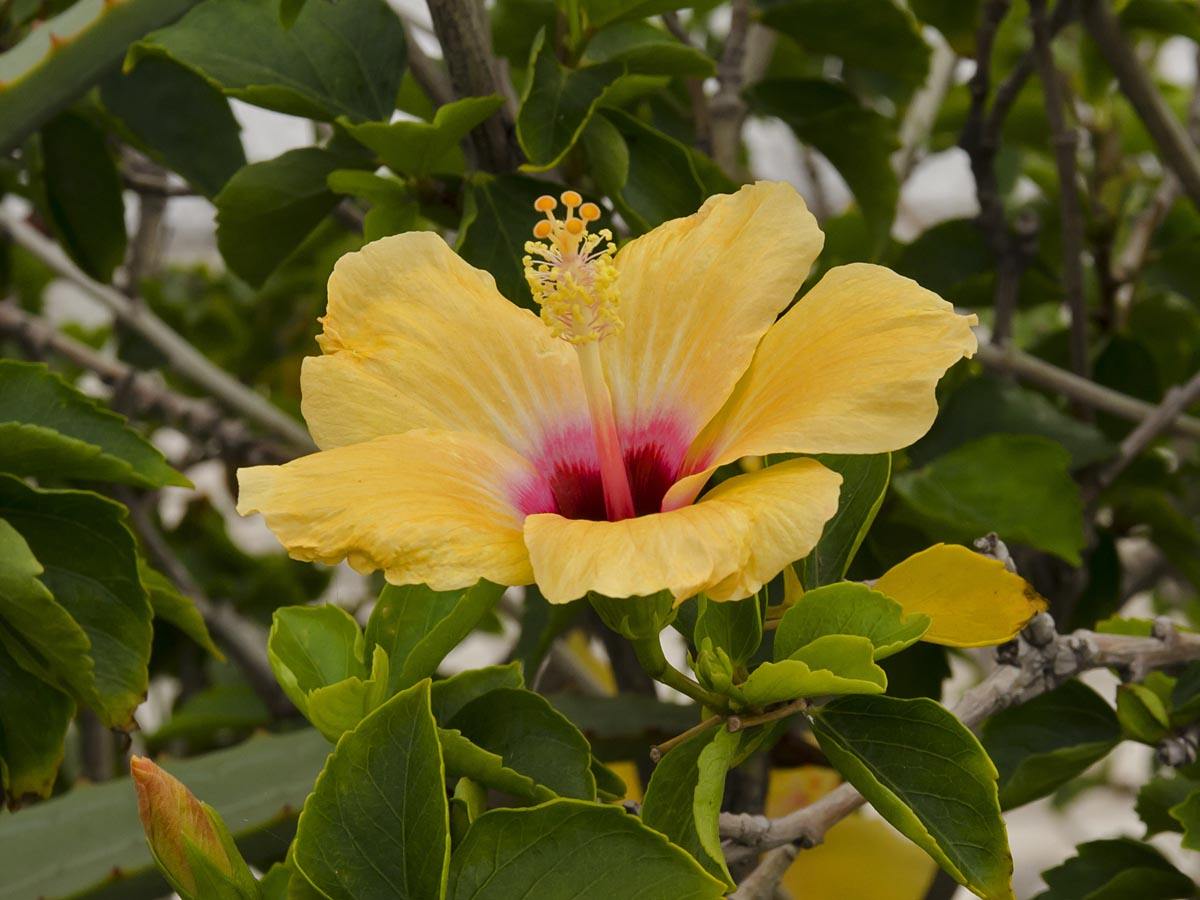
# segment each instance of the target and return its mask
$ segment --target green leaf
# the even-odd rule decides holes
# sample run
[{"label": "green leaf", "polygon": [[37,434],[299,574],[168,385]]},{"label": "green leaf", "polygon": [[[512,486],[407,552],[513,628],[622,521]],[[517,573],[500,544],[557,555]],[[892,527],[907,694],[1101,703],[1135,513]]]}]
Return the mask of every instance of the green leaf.
[{"label": "green leaf", "polygon": [[1119,20],[1123,29],[1143,28],[1165,35],[1181,35],[1195,41],[1200,41],[1200,20],[1197,16],[1195,6],[1187,0],[1128,0],[1120,11]]},{"label": "green leaf", "polygon": [[130,62],[149,54],[162,54],[197,72],[230,96],[288,114],[331,121],[342,115],[356,121],[389,119],[407,59],[404,32],[399,19],[383,0],[341,0],[337,3],[319,2],[305,4],[290,29],[280,23],[278,0],[206,0],[173,26],[151,33],[131,49]]},{"label": "green leaf", "polygon": [[677,10],[681,8],[713,6],[712,2],[705,3],[685,0],[581,0],[580,5],[590,26],[598,27],[614,22],[643,18]]},{"label": "green leaf", "polygon": [[842,698],[831,702],[812,714],[813,731],[829,759],[887,821],[933,857],[946,872],[985,900],[1012,900],[1011,882],[1012,862],[998,800],[995,768],[973,734],[947,710],[929,699],[903,700],[879,696]]},{"label": "green leaf", "polygon": [[276,158],[246,166],[233,175],[214,201],[217,207],[217,242],[223,259],[235,274],[257,287],[290,255],[337,204],[339,199],[326,185],[329,175],[347,165],[346,157],[322,148],[308,147],[288,151]]},{"label": "green leaf", "polygon": [[357,726],[364,718],[384,703],[390,695],[388,689],[390,667],[386,652],[378,646],[374,648],[369,678],[352,676],[336,683],[315,689],[307,695],[305,713],[311,723],[332,741],[338,740],[341,735]]},{"label": "green leaf", "polygon": [[647,75],[689,76],[703,78],[715,75],[715,64],[711,57],[699,49],[683,43],[667,32],[644,22],[623,22],[600,29],[591,38],[586,48],[585,57],[590,62],[609,62],[622,64],[628,72]]},{"label": "green leaf", "polygon": [[941,31],[946,40],[961,56],[974,56],[976,25],[980,0],[910,0],[910,5],[913,11],[920,19]]},{"label": "green leaf", "polygon": [[[842,475],[838,509],[834,516],[825,526],[818,544],[804,560],[802,582],[806,590],[840,581],[845,575],[882,504],[891,476],[891,454],[871,455],[824,455],[815,457],[821,464]],[[771,457],[771,462],[778,461],[779,457]]]},{"label": "green leaf", "polygon": [[647,885],[653,885],[655,900],[719,900],[724,894],[724,885],[706,873],[692,858],[620,808],[567,800],[556,800],[531,809],[490,811],[477,818],[451,860],[447,900],[528,900],[568,896],[576,900],[637,900],[648,896]]},{"label": "green leaf", "polygon": [[346,119],[341,122],[351,136],[377,154],[385,165],[398,174],[419,177],[437,173],[458,174],[463,171],[464,162],[460,144],[467,134],[498,110],[505,103],[499,95],[469,97],[439,107],[431,123],[404,121],[386,123],[374,122],[355,125]]},{"label": "green leaf", "polygon": [[1085,543],[1079,487],[1069,474],[1070,456],[1064,448],[1045,438],[1026,435],[992,435],[963,445],[938,458],[920,470],[899,474],[892,480],[897,493],[915,513],[932,538],[967,542],[992,530],[1007,541],[1027,544],[1054,554],[1074,565],[1081,563],[1079,552]]},{"label": "green leaf", "polygon": [[625,143],[628,162],[623,184],[601,183],[601,187],[610,195],[617,209],[636,233],[645,232],[668,220],[693,214],[709,195],[697,170],[692,152],[688,147],[627,113],[616,109],[605,109],[602,114],[615,127]]},{"label": "green leaf", "polygon": [[928,69],[930,50],[920,35],[919,28],[909,11],[893,0],[777,0],[764,3],[762,22],[787,35],[811,53],[841,57],[846,63],[894,76],[914,87],[924,82]]},{"label": "green leaf", "polygon": [[306,0],[280,0],[280,9],[279,13],[281,25],[286,28],[291,28],[300,12],[303,10]]},{"label": "green leaf", "polygon": [[[772,79],[753,85],[746,93],[753,109],[760,114],[776,116],[784,121],[801,141],[811,145],[821,152],[844,178],[862,211],[876,253],[886,243],[899,195],[899,184],[890,162],[891,154],[899,147],[892,120],[865,106],[845,87],[826,81],[806,79]],[[852,26],[855,20],[847,15],[845,21]]]},{"label": "green leaf", "polygon": [[390,692],[396,692],[434,674],[444,657],[466,637],[495,606],[504,591],[504,587],[482,580],[466,591],[436,592],[423,585],[396,586],[390,585],[384,588],[368,623],[366,638],[368,647],[381,646],[387,651],[392,670]]},{"label": "green leaf", "polygon": [[806,591],[796,603],[785,612],[776,630],[774,642],[774,657],[777,662],[788,658],[810,643],[826,635],[857,635],[868,639],[874,647],[874,658],[879,661],[912,645],[926,632],[930,621],[928,616],[919,613],[906,617],[900,604],[886,596],[861,584],[844,582]]},{"label": "green leaf", "polygon": [[45,572],[21,534],[7,521],[0,519],[0,644],[25,669],[81,698],[92,699],[95,693],[93,662],[89,653],[91,645],[88,636],[67,610],[59,604],[38,577]]},{"label": "green leaf", "polygon": [[907,452],[912,465],[921,466],[973,440],[992,434],[1023,434],[1038,435],[1062,445],[1071,455],[1071,468],[1076,469],[1104,460],[1112,455],[1114,447],[1096,426],[1069,416],[1043,395],[1010,382],[984,375],[967,381],[958,387],[940,406],[938,418],[927,434]]},{"label": "green leaf", "polygon": [[532,803],[539,803],[556,797],[555,792],[548,787],[538,783],[531,777],[505,765],[505,761],[500,755],[481,748],[456,730],[439,728],[438,735],[441,745],[447,776],[465,778]]},{"label": "green leaf", "polygon": [[479,172],[469,180],[456,250],[462,258],[475,267],[492,274],[501,293],[516,305],[531,309],[535,308],[524,274],[522,260],[525,255],[524,246],[531,237],[531,229],[537,215],[532,206],[540,195],[557,193],[560,185],[519,175],[494,176]]},{"label": "green leaf", "polygon": [[364,240],[369,242],[391,235],[420,229],[422,225],[421,212],[419,202],[408,186],[398,179],[356,169],[338,169],[327,177],[327,184],[334,193],[354,195],[368,200],[371,205],[364,218],[363,229]]},{"label": "green leaf", "polygon": [[538,694],[523,689],[501,688],[486,693],[462,707],[448,724],[478,746],[501,757],[505,766],[531,778],[561,796],[595,800],[596,784],[591,769],[591,752],[587,741],[575,726]]},{"label": "green leaf", "polygon": [[4,774],[2,792],[14,803],[29,795],[45,798],[50,795],[65,752],[64,743],[68,727],[74,717],[76,706],[71,698],[22,668],[0,641],[0,763]]},{"label": "green leaf", "polygon": [[152,569],[139,560],[139,572],[142,583],[148,594],[155,621],[162,620],[176,627],[219,661],[224,661],[224,656],[213,641],[203,618],[191,599],[184,596],[167,577]]},{"label": "green leaf", "polygon": [[146,737],[148,748],[155,749],[163,747],[169,741],[181,738],[208,744],[223,730],[247,733],[270,726],[273,718],[269,709],[247,682],[239,680],[229,683],[217,683],[194,694],[178,705],[164,724]]},{"label": "green leaf", "polygon": [[1190,723],[1200,716],[1200,661],[1191,661],[1178,676],[1170,696],[1171,718],[1172,724],[1179,725]]},{"label": "green leaf", "polygon": [[731,886],[733,882],[717,839],[714,845],[726,776],[739,747],[740,735],[719,726],[687,739],[666,753],[654,768],[642,806],[642,822],[665,835],[676,845],[687,851],[709,874]]},{"label": "green leaf", "polygon": [[1167,710],[1163,701],[1155,692],[1145,685],[1130,683],[1119,685],[1117,695],[1117,716],[1123,733],[1131,739],[1154,746],[1169,733],[1170,724]]},{"label": "green leaf", "polygon": [[85,272],[101,282],[109,282],[115,269],[124,259],[127,240],[121,179],[103,132],[84,116],[74,112],[64,112],[46,124],[41,131],[41,174],[47,217],[64,249]]},{"label": "green leaf", "polygon": [[1051,793],[1108,754],[1121,741],[1121,731],[1112,707],[1082,682],[1073,680],[1026,703],[997,713],[983,725],[981,738],[984,746],[999,772],[999,796],[1002,809],[1011,809]]},{"label": "green leaf", "polygon": [[1170,810],[1187,800],[1193,793],[1200,789],[1200,781],[1171,772],[1171,774],[1158,774],[1140,788],[1135,806],[1136,812],[1146,827],[1145,839],[1162,832],[1177,832],[1181,830],[1181,821],[1171,814]]},{"label": "green leaf", "polygon": [[1200,789],[1194,791],[1182,802],[1170,808],[1169,815],[1180,823],[1183,827],[1183,836],[1182,845],[1185,849],[1194,850],[1200,850]]},{"label": "green leaf", "polygon": [[328,761],[301,813],[294,848],[294,864],[329,900],[427,900],[443,896],[450,853],[449,824],[444,770],[436,726],[429,704],[429,682],[424,681],[398,694],[342,737]]},{"label": "green leaf", "polygon": [[698,615],[694,630],[694,644],[699,647],[707,637],[716,646],[725,650],[735,665],[741,665],[749,661],[757,650],[762,640],[762,620],[763,612],[759,597],[755,594],[740,601],[714,602],[701,593],[697,597]]},{"label": "green leaf", "polygon": [[[0,882],[0,900],[101,896],[100,890],[119,900],[156,900],[171,892],[153,864],[138,814],[136,796],[127,778],[81,788],[22,811],[19,816],[0,816],[0,870],[7,874]],[[329,752],[328,742],[311,728],[283,735],[259,735],[235,747],[186,760],[166,760],[163,767],[216,809],[230,823],[248,858],[262,865],[285,854],[298,808],[302,805]]]},{"label": "green leaf", "polygon": [[88,635],[94,667],[94,690],[78,699],[95,709],[103,722],[111,728],[125,728],[131,724],[134,710],[144,698],[148,682],[152,611],[139,577],[135,541],[125,522],[125,508],[91,492],[38,490],[13,477],[0,475],[0,518],[6,519],[22,536],[45,569],[42,582]]},{"label": "green leaf", "polygon": [[157,488],[169,485],[191,487],[191,483],[167,464],[161,452],[126,424],[126,420],[69,385],[44,365],[0,358],[0,469],[17,475],[115,482],[145,488]]},{"label": "green leaf", "polygon": [[110,74],[100,85],[101,101],[149,154],[180,175],[207,197],[215,196],[234,173],[246,163],[237,123],[225,97],[210,84],[192,71],[165,58],[151,57],[142,60],[132,70]]},{"label": "green leaf", "polygon": [[503,688],[524,688],[521,664],[514,662],[507,664],[463,671],[445,679],[432,683],[431,704],[435,718],[441,723],[448,723],[465,705],[491,691]]},{"label": "green leaf", "polygon": [[738,688],[745,702],[753,706],[763,706],[801,698],[829,695],[882,693],[887,687],[886,674],[874,662],[874,645],[869,638],[852,635],[824,635],[797,650],[788,659],[764,663],[757,667]]},{"label": "green leaf", "polygon": [[624,693],[611,697],[584,697],[571,693],[558,693],[547,697],[553,705],[585,734],[597,755],[604,760],[622,760],[635,758],[645,753],[647,746],[661,742],[696,725],[699,720],[699,706],[660,701],[654,697]]},{"label": "green leaf", "polygon": [[1036,896],[1035,900],[1170,900],[1194,897],[1195,884],[1152,847],[1127,838],[1087,842],[1076,847],[1078,855],[1041,874],[1050,889]]},{"label": "green leaf", "polygon": [[517,137],[533,168],[543,170],[555,166],[572,147],[607,90],[626,70],[621,63],[604,63],[573,69],[563,66],[557,59],[552,41],[545,41],[543,32],[534,40],[530,62],[530,74],[516,120]]}]

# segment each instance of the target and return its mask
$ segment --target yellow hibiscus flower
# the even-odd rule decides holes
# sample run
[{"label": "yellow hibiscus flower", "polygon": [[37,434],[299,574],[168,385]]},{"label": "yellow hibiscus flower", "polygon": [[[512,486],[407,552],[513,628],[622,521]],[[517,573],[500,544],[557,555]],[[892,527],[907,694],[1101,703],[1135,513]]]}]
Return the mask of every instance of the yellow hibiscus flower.
[{"label": "yellow hibiscus flower", "polygon": [[259,512],[293,557],[333,564],[345,559],[362,573],[382,568],[390,583],[427,583],[438,591],[465,587],[482,578],[505,585],[537,583],[550,602],[568,602],[592,591],[615,598],[670,592],[678,601],[702,591],[715,600],[741,599],[812,550],[837,507],[840,477],[811,459],[792,460],[726,480],[696,499],[718,465],[775,452],[877,454],[906,446],[926,432],[936,416],[935,385],[947,368],[977,347],[969,318],[912,281],[879,266],[859,264],[833,268],[783,316],[823,245],[823,236],[800,196],[787,184],[759,183],[708,200],[695,215],[667,222],[615,252],[606,235],[587,232],[600,211],[568,190],[562,219],[548,196],[536,205],[547,217],[536,226],[527,273],[545,322],[503,298],[490,275],[466,264],[436,234],[411,232],[380,240],[342,258],[331,275],[320,357],[306,359],[302,373],[303,413],[320,451],[287,464],[240,470],[240,513]]}]

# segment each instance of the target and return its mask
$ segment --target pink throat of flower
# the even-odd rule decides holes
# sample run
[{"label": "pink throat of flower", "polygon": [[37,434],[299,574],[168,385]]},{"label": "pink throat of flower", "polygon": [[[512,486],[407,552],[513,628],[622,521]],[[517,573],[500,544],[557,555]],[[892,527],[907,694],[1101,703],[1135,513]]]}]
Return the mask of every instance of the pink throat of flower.
[{"label": "pink throat of flower", "polygon": [[[518,493],[517,505],[525,515],[552,511],[566,518],[599,521],[614,521],[631,516],[614,516],[610,512],[591,422],[582,421],[547,436],[534,463],[540,474],[536,484],[525,485]],[[661,512],[664,496],[678,478],[688,443],[679,427],[669,420],[659,419],[620,438],[619,460],[629,484],[633,517]]]}]

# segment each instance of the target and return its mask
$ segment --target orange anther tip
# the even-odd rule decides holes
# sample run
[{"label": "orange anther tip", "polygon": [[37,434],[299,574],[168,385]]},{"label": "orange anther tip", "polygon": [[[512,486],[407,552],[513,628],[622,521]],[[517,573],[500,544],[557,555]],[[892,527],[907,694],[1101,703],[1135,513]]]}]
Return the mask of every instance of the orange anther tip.
[{"label": "orange anther tip", "polygon": [[557,201],[553,196],[547,195],[542,195],[535,201],[534,206],[535,210],[542,212],[548,212],[554,210],[557,205]]},{"label": "orange anther tip", "polygon": [[533,228],[533,233],[536,238],[543,239],[550,235],[552,227],[550,221],[540,221]]},{"label": "orange anther tip", "polygon": [[586,221],[594,221],[600,218],[600,210],[597,204],[589,202],[584,204],[580,207],[579,214]]},{"label": "orange anther tip", "polygon": [[577,207],[583,202],[580,193],[570,190],[561,193],[561,199],[564,204],[569,207]]},{"label": "orange anther tip", "polygon": [[568,233],[572,235],[580,235],[584,230],[584,223],[578,219],[573,219],[566,222],[565,226]]}]

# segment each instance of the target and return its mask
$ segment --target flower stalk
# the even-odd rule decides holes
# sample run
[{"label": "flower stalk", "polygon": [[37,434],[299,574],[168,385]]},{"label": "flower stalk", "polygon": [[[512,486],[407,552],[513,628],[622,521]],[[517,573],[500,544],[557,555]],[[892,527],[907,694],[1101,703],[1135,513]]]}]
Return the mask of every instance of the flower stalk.
[{"label": "flower stalk", "polygon": [[729,702],[727,698],[705,688],[671,665],[665,656],[658,636],[632,641],[639,662],[646,673],[659,682],[690,697],[709,709],[728,712]]}]

